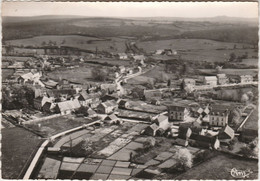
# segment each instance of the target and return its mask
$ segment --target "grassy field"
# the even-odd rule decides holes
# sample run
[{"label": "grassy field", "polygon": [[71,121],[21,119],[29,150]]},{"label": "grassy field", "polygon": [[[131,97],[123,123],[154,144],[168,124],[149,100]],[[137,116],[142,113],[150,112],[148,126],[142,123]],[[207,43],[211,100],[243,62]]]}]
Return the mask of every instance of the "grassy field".
[{"label": "grassy field", "polygon": [[[62,46],[68,46],[82,49],[95,51],[97,47],[98,51],[118,52],[125,52],[126,47],[125,46],[125,39],[121,38],[107,38],[107,39],[91,37],[86,36],[72,35],[66,35],[62,36],[56,35],[52,35],[54,36],[38,36],[31,38],[23,39],[11,40],[6,42],[9,44],[19,46],[39,46],[37,47],[44,45],[41,43],[46,42],[48,45],[49,41],[56,42],[57,45]],[[23,52],[34,51],[32,50],[28,50],[22,49],[25,51]],[[20,54],[22,51],[20,48],[19,50]]]},{"label": "grassy field", "polygon": [[[71,116],[62,116],[60,117],[51,119],[40,122],[33,124],[28,125],[26,126],[46,137],[54,135],[67,130],[80,126],[84,124],[92,122],[92,120],[83,118],[74,118]],[[40,127],[39,125],[40,123]]]},{"label": "grassy field", "polygon": [[47,74],[48,76],[48,77],[56,79],[59,78],[64,79],[68,79],[68,80],[82,83],[87,82],[85,81],[89,78],[92,78],[91,72],[92,66],[86,67],[88,66],[82,66],[77,68],[71,69],[59,69],[51,72]]},{"label": "grassy field", "polygon": [[258,106],[251,115],[247,121],[244,126],[244,128],[251,129],[256,129],[257,131],[258,127],[258,119],[259,121],[258,116]]},{"label": "grassy field", "polygon": [[15,73],[14,69],[2,69],[2,80],[4,80],[8,78],[13,75],[14,71]]},{"label": "grassy field", "polygon": [[257,161],[252,161],[240,158],[232,158],[232,156],[224,155],[220,155],[195,167],[189,170],[183,174],[173,179],[181,180],[184,179],[194,179],[196,180],[203,179],[219,180],[226,179],[224,180],[233,179],[231,180],[236,179],[231,176],[230,171],[232,168],[236,168],[238,170],[245,170],[249,169],[253,171],[254,172],[248,176],[250,177],[246,179],[257,179],[258,177],[258,165]]},{"label": "grassy field", "polygon": [[7,129],[3,129],[1,130],[2,138],[1,144],[2,150],[1,148],[2,154],[2,178],[7,179],[17,179],[17,178],[22,170],[27,161],[33,153],[38,147],[38,146],[42,140],[40,139],[32,133],[23,129],[23,128],[16,127],[14,128]]},{"label": "grassy field", "polygon": [[[230,75],[251,75],[255,76],[258,72],[258,70],[256,69],[222,69],[220,73],[222,73]],[[216,74],[216,70],[214,69],[199,69],[200,72],[210,74]]]},{"label": "grassy field", "polygon": [[252,59],[242,59],[244,60],[240,63],[242,64],[251,65],[258,66],[258,59],[250,58]]},{"label": "grassy field", "polygon": [[[244,54],[246,53],[244,52],[248,52],[249,57],[253,56],[257,56],[258,53],[256,51],[255,53],[253,49],[244,49],[226,50],[207,49],[201,49],[195,50],[196,49],[187,51],[181,53],[181,56],[183,59],[197,61],[218,62],[221,62],[226,61],[229,59],[229,55],[233,52],[237,55],[235,56],[240,56]],[[195,45],[193,46],[197,46],[199,45]]]},{"label": "grassy field", "polygon": [[138,42],[137,45],[138,47],[142,48],[147,51],[154,51],[158,49],[164,49],[168,48],[178,50],[199,50],[203,49],[204,50],[223,49],[233,49],[234,45],[235,44],[237,48],[242,48],[243,46],[244,45],[248,47],[252,47],[251,46],[247,44],[232,43],[213,41],[214,40],[194,39],[172,39],[170,40],[164,40],[152,41],[148,41]]}]

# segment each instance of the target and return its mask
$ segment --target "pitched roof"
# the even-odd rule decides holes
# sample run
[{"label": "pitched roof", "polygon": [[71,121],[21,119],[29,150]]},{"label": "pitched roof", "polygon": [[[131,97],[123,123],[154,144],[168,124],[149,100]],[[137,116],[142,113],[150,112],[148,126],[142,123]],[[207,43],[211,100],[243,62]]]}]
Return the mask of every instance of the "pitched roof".
[{"label": "pitched roof", "polygon": [[125,53],[118,53],[119,56],[127,56],[127,54]]},{"label": "pitched roof", "polygon": [[80,93],[80,97],[78,98],[82,98],[81,97],[85,100],[87,100],[91,98],[89,95],[90,94],[88,94],[84,91]]},{"label": "pitched roof", "polygon": [[123,106],[127,103],[129,103],[125,100],[120,100],[118,104],[122,106]]},{"label": "pitched roof", "polygon": [[198,141],[199,142],[203,142],[213,144],[215,143],[216,139],[215,137],[211,137],[197,134],[192,133],[189,139]]},{"label": "pitched roof", "polygon": [[106,120],[114,120],[118,119],[116,115],[114,114],[110,114],[112,115],[108,115],[105,119]]},{"label": "pitched roof", "polygon": [[159,123],[162,122],[169,119],[168,118],[168,117],[164,115],[159,115],[156,119]]},{"label": "pitched roof", "polygon": [[175,141],[175,143],[181,146],[186,146],[187,141],[183,139],[179,138],[178,137]]},{"label": "pitched roof", "polygon": [[60,102],[57,104],[61,112],[62,111],[71,110],[76,109],[81,107],[81,106],[78,100],[76,99],[73,100],[65,101],[64,102]]},{"label": "pitched roof", "polygon": [[228,111],[229,110],[221,109],[214,109],[208,114],[213,115],[226,116],[229,114]]},{"label": "pitched roof", "polygon": [[217,80],[217,77],[215,76],[205,76],[204,78],[206,79],[204,80],[215,81]]},{"label": "pitched roof", "polygon": [[33,79],[33,73],[29,72],[30,73],[27,73],[21,76],[23,79]]},{"label": "pitched roof", "polygon": [[155,123],[149,126],[149,127],[154,130],[157,131],[155,130],[159,129],[158,125],[156,125]]},{"label": "pitched roof", "polygon": [[104,102],[99,105],[101,105],[106,108],[109,107],[116,107],[117,105],[115,101],[111,100]]},{"label": "pitched roof", "polygon": [[229,126],[227,124],[226,127],[220,131],[219,136],[220,140],[221,138],[225,138],[225,134],[224,136],[225,133],[230,139],[233,139],[235,134],[234,130]]},{"label": "pitched roof", "polygon": [[220,78],[226,78],[226,74],[217,74],[217,77]]},{"label": "pitched roof", "polygon": [[184,111],[186,107],[183,105],[172,105],[168,106],[169,108],[170,109],[173,111]]},{"label": "pitched roof", "polygon": [[87,111],[88,115],[95,115],[96,113],[93,109],[89,108]]}]

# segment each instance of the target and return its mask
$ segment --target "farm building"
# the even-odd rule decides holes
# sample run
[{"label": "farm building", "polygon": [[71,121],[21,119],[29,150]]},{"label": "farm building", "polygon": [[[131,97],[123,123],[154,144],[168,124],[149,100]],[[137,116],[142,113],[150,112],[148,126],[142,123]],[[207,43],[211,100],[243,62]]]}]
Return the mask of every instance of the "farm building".
[{"label": "farm building", "polygon": [[220,142],[217,137],[213,137],[200,135],[196,134],[191,134],[190,138],[189,139],[189,144],[193,146],[198,147],[213,149],[218,149],[220,146]]},{"label": "farm building", "polygon": [[115,123],[119,123],[120,121],[120,119],[114,114],[110,114],[112,115],[107,115],[109,116],[105,117],[104,122],[112,124]]},{"label": "farm building", "polygon": [[90,107],[87,111],[88,117],[92,118],[97,117],[97,113],[92,109]]},{"label": "farm building", "polygon": [[241,75],[239,81],[240,79],[240,83],[249,83],[253,82],[253,78],[252,75]]},{"label": "farm building", "polygon": [[160,128],[164,130],[164,131],[168,129],[170,125],[168,121],[168,117],[163,115],[159,115],[153,122]]},{"label": "farm building", "polygon": [[48,80],[46,81],[42,81],[46,88],[51,89],[56,89],[58,84],[58,82],[52,80]]},{"label": "farm building", "polygon": [[125,100],[120,100],[118,104],[118,107],[121,108],[129,108],[130,106],[129,102]]},{"label": "farm building", "polygon": [[92,103],[92,98],[88,95],[90,94],[87,94],[84,90],[81,94],[80,92],[80,96],[78,98],[79,101],[82,106],[87,107],[85,106],[90,106],[91,101]]},{"label": "farm building", "polygon": [[157,99],[152,99],[151,102],[151,104],[156,105],[160,105],[161,104],[159,100]]},{"label": "farm building", "polygon": [[217,74],[218,84],[221,85],[226,84],[228,80],[226,76],[226,74]]},{"label": "farm building", "polygon": [[170,105],[172,106],[168,106],[168,111],[169,121],[183,121],[187,118],[189,114],[189,110],[184,106],[174,105]]},{"label": "farm building", "polygon": [[125,66],[119,66],[118,69],[120,73],[125,73],[126,71],[126,70]]},{"label": "farm building", "polygon": [[221,131],[220,129],[219,135],[219,139],[221,142],[226,140],[229,141],[233,139],[235,135],[235,132],[234,131],[230,126],[226,125]]},{"label": "farm building", "polygon": [[164,53],[164,49],[158,49],[160,50],[156,50],[155,53],[157,55],[162,55]]},{"label": "farm building", "polygon": [[187,126],[182,126],[182,124],[179,128],[178,133],[178,137],[185,140],[189,138],[191,136],[192,132],[192,130]]},{"label": "farm building", "polygon": [[52,109],[54,109],[56,104],[55,103],[47,102],[43,105],[42,110],[43,112],[47,113],[51,113],[55,110]]},{"label": "farm building", "polygon": [[54,100],[54,98],[50,97],[51,98],[44,96],[42,97],[38,97],[34,99],[34,108],[38,110],[41,110],[43,106],[46,102],[48,102],[52,103]]},{"label": "farm building", "polygon": [[177,138],[174,143],[181,146],[186,147],[188,146],[188,140],[179,138]]},{"label": "farm building", "polygon": [[115,101],[107,101],[105,102],[104,102],[98,105],[97,107],[97,111],[102,114],[109,114],[113,112],[117,107],[117,105]]},{"label": "farm building", "polygon": [[111,93],[116,92],[117,88],[116,84],[101,84],[100,86],[101,90],[105,90],[106,92]]},{"label": "farm building", "polygon": [[217,85],[217,77],[215,76],[205,76],[203,80],[204,85],[208,85],[213,86],[213,87]]},{"label": "farm building", "polygon": [[153,136],[155,136],[157,131],[159,128],[159,126],[158,125],[154,123],[154,124],[151,125],[145,128],[146,129],[142,132],[146,135]]},{"label": "farm building", "polygon": [[115,56],[117,57],[121,60],[125,60],[129,58],[128,57],[126,53],[119,53]]},{"label": "farm building", "polygon": [[72,100],[71,100],[57,103],[56,108],[55,108],[57,112],[62,114],[63,115],[69,114],[73,112],[71,111],[74,111],[79,108],[81,107],[81,106],[78,100],[76,99]]},{"label": "farm building", "polygon": [[185,78],[184,80],[183,78],[182,85],[183,83],[183,88],[184,88],[189,85],[192,85],[190,86],[194,87],[196,82],[194,79],[189,78]]}]

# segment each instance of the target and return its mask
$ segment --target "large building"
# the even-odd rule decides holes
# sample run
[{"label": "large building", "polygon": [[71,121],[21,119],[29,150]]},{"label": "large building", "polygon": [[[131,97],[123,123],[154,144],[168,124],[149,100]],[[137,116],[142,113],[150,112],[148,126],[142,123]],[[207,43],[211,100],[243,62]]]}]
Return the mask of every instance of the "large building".
[{"label": "large building", "polygon": [[183,121],[188,117],[189,113],[188,109],[184,106],[175,105],[172,105],[168,106],[168,113],[169,121]]},{"label": "large building", "polygon": [[221,85],[226,84],[228,79],[227,80],[226,74],[217,74],[218,84]]},{"label": "large building", "polygon": [[229,112],[227,109],[216,109],[214,108],[210,111],[209,116],[209,125],[212,126],[218,126],[223,127],[227,125],[228,124],[228,120]]},{"label": "large building", "polygon": [[205,76],[203,81],[204,85],[216,86],[217,84],[217,77],[215,76]]},{"label": "large building", "polygon": [[240,78],[240,83],[248,83],[253,82],[253,77],[250,75],[241,75]]}]

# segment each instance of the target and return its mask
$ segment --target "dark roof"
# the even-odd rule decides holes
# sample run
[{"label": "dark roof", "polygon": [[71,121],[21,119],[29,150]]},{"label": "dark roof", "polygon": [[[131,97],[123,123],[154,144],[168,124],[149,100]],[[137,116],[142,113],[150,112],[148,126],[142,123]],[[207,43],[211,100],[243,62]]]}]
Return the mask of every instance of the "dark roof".
[{"label": "dark roof", "polygon": [[84,91],[80,93],[79,100],[86,100],[92,98],[88,95],[90,94],[88,94]]},{"label": "dark roof", "polygon": [[169,108],[169,109],[173,111],[184,111],[186,107],[182,105],[171,105],[167,107]]},{"label": "dark roof", "polygon": [[118,119],[116,115],[114,114],[110,114],[112,115],[108,115],[105,119],[106,120],[114,120]]},{"label": "dark roof", "polygon": [[106,95],[108,94],[105,95],[100,98],[102,102],[104,102],[110,100],[117,100],[118,98],[114,96],[110,95]]},{"label": "dark roof", "polygon": [[76,94],[76,90],[74,89],[59,89],[61,90],[57,89],[53,89],[51,90],[47,90],[47,94],[51,97],[58,97],[62,94],[66,94],[71,96]]},{"label": "dark roof", "polygon": [[178,137],[175,141],[175,144],[182,146],[186,146],[185,143],[186,145],[186,140],[179,138]]},{"label": "dark roof", "polygon": [[215,137],[204,136],[202,135],[192,133],[189,139],[194,140],[199,142],[203,142],[207,143],[214,144],[214,143],[216,139]]},{"label": "dark roof", "polygon": [[187,132],[190,128],[186,126],[180,126],[179,129],[179,133],[178,137],[181,138],[186,139],[186,136]]},{"label": "dark roof", "polygon": [[43,106],[43,108],[50,109],[51,106],[53,104],[49,102],[46,102]]},{"label": "dark roof", "polygon": [[212,115],[226,116],[230,113],[229,112],[227,109],[212,109],[209,114]]},{"label": "dark roof", "polygon": [[235,132],[234,131],[232,128],[227,125],[226,126],[226,127],[221,130],[219,134],[219,138],[222,139],[233,139],[234,137]]},{"label": "dark roof", "polygon": [[121,106],[123,106],[127,103],[129,103],[125,100],[120,100],[120,102],[118,104]]}]

